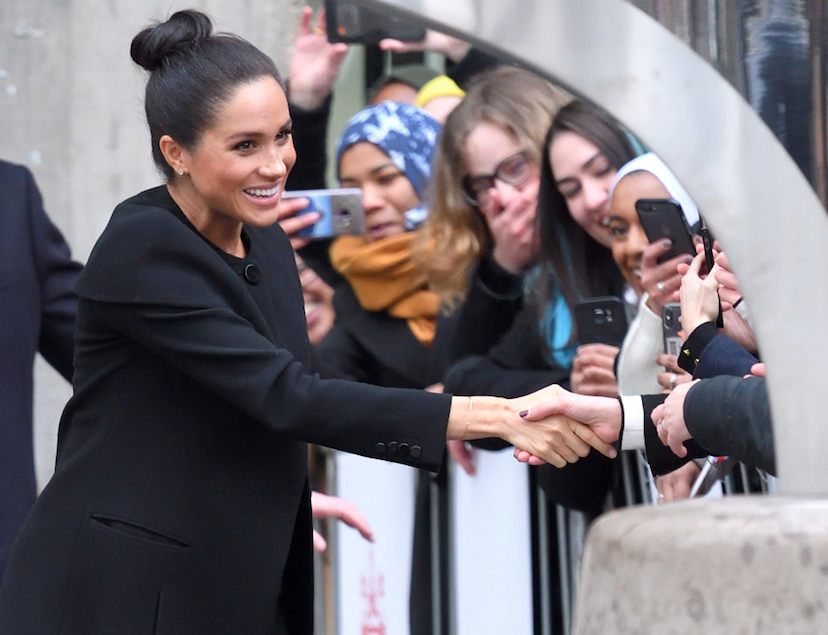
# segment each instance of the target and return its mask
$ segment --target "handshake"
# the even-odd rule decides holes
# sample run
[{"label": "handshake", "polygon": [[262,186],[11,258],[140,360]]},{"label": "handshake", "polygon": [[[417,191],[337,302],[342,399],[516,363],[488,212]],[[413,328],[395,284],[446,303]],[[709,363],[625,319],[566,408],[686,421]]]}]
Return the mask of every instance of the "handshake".
[{"label": "handshake", "polygon": [[620,402],[615,398],[589,396],[572,393],[555,384],[520,398],[509,401],[519,407],[521,421],[511,433],[500,436],[515,446],[515,458],[533,465],[548,463],[561,468],[586,456],[593,447],[608,458],[616,458],[617,452],[612,444],[620,438],[622,424],[622,408]]}]

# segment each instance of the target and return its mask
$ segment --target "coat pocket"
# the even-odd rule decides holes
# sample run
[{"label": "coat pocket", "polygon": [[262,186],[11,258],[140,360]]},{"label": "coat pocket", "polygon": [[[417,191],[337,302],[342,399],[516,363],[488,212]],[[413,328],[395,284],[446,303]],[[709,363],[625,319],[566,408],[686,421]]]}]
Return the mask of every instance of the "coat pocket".
[{"label": "coat pocket", "polygon": [[89,518],[93,524],[110,531],[123,537],[149,543],[163,548],[190,550],[191,545],[183,539],[134,521],[111,516],[92,513]]}]

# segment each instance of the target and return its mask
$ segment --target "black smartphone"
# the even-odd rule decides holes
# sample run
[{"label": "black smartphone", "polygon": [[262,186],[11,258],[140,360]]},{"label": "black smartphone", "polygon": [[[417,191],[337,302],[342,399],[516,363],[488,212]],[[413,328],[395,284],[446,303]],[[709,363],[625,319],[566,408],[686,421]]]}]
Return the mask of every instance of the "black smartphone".
[{"label": "black smartphone", "polygon": [[683,338],[679,334],[682,328],[680,323],[681,309],[681,304],[676,302],[665,304],[662,309],[662,316],[663,338],[664,345],[663,349],[665,353],[678,357],[683,342]]},{"label": "black smartphone", "polygon": [[320,218],[316,223],[297,232],[295,236],[312,239],[329,238],[342,235],[364,235],[366,230],[364,211],[362,203],[362,190],[358,188],[339,188],[337,189],[302,190],[287,191],[283,194],[283,198],[307,198],[309,202],[308,206],[298,212],[296,216],[316,212],[320,214]]},{"label": "black smartphone", "polygon": [[578,332],[578,340],[581,344],[602,343],[620,347],[626,334],[628,326],[625,306],[622,300],[614,296],[601,296],[579,302],[575,307],[575,320]]},{"label": "black smartphone", "polygon": [[680,205],[675,199],[638,199],[635,205],[639,220],[648,239],[652,243],[668,237],[673,243],[670,250],[658,259],[659,263],[683,254],[695,255],[695,248],[691,231],[686,221]]},{"label": "black smartphone", "polygon": [[422,41],[426,35],[426,28],[386,15],[378,11],[335,0],[325,0],[326,24],[328,39],[332,43],[336,42],[357,43],[375,45],[384,39],[391,38],[402,41],[415,42]]}]

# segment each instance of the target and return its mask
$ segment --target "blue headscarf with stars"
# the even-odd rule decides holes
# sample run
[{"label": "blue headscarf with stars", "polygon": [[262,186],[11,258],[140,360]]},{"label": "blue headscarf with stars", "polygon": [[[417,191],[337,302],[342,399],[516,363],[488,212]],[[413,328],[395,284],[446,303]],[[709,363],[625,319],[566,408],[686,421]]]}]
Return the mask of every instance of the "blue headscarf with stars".
[{"label": "blue headscarf with stars", "polygon": [[[338,141],[336,149],[336,164],[338,170],[342,155],[350,146],[363,141],[374,144],[389,156],[396,167],[400,169],[410,181],[419,199],[423,198],[424,192],[431,178],[433,156],[442,126],[424,110],[409,104],[387,101],[363,109],[349,120]],[[405,213],[406,230],[414,229],[425,219],[427,212],[423,204]]]}]

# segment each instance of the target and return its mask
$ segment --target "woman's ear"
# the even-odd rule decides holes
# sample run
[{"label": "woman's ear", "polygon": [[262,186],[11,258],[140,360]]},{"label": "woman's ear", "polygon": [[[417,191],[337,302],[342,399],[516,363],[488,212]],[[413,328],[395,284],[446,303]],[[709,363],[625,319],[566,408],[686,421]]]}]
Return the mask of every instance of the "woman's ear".
[{"label": "woman's ear", "polygon": [[159,140],[159,147],[163,156],[167,162],[178,175],[182,176],[188,172],[188,168],[186,164],[186,151],[170,135],[163,135]]}]

